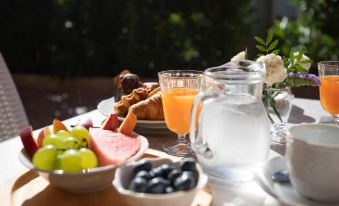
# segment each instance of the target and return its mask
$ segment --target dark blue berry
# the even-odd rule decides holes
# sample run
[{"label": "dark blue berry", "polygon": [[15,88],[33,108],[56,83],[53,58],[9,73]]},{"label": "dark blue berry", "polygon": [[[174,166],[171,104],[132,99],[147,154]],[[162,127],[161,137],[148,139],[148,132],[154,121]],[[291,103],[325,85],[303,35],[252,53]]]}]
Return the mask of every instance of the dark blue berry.
[{"label": "dark blue berry", "polygon": [[196,171],[196,167],[195,160],[192,158],[186,158],[182,160],[181,159],[180,166],[181,170],[184,171]]},{"label": "dark blue berry", "polygon": [[162,177],[167,178],[169,173],[176,168],[175,167],[174,165],[164,164],[160,166],[162,170]]},{"label": "dark blue berry", "polygon": [[147,182],[144,178],[138,177],[134,178],[133,178],[128,187],[128,189],[133,191],[136,192],[146,192],[147,186]]},{"label": "dark blue berry", "polygon": [[154,168],[150,171],[152,177],[163,177],[163,170],[161,166]]},{"label": "dark blue berry", "polygon": [[135,176],[135,177],[139,177],[143,178],[148,181],[149,180],[151,179],[151,176],[149,172],[144,170],[143,171],[139,171]]},{"label": "dark blue berry", "polygon": [[165,191],[166,193],[170,193],[174,192],[174,188],[170,186],[166,187]]},{"label": "dark blue berry", "polygon": [[181,176],[182,172],[180,170],[176,169],[172,170],[168,175],[167,178],[170,182],[172,185],[173,185],[176,179],[180,176]]},{"label": "dark blue berry", "polygon": [[146,160],[142,160],[134,167],[133,172],[134,176],[135,175],[140,171],[150,171],[152,168],[151,162],[150,161],[145,159]]},{"label": "dark blue berry", "polygon": [[174,185],[173,185],[175,190],[179,191],[180,190],[189,190],[195,187],[197,181],[193,172],[188,171],[184,171],[183,174],[174,181]]},{"label": "dark blue berry", "polygon": [[169,186],[169,182],[163,178],[161,177],[155,177],[148,182],[147,187],[147,191],[148,193],[161,194],[166,192],[166,186],[167,188]]}]

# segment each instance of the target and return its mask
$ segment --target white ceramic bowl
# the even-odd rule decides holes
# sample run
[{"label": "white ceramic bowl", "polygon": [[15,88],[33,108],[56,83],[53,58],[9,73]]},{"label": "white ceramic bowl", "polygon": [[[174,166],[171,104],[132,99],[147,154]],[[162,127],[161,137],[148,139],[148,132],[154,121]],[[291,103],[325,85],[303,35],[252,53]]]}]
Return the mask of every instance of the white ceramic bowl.
[{"label": "white ceramic bowl", "polygon": [[287,167],[290,175],[291,183],[298,193],[305,197],[320,201],[329,202],[339,202],[339,127],[321,124],[301,124],[303,125],[292,126],[289,130],[286,155]]},{"label": "white ceramic bowl", "polygon": [[[199,179],[196,187],[188,191],[179,191],[171,193],[165,194],[157,194],[141,193],[137,193],[127,189],[129,183],[132,178],[132,172],[134,167],[136,163],[132,163],[123,166],[117,169],[113,183],[114,186],[120,194],[124,196],[129,205],[136,206],[148,206],[152,205],[167,206],[188,206],[193,200],[198,191],[202,190],[206,186],[208,178],[202,171],[201,167],[197,163],[197,167],[199,174]],[[173,161],[169,159],[163,158],[159,158],[155,159],[150,159],[152,167],[156,167],[162,164],[167,163],[173,163]],[[179,167],[179,162],[175,162],[176,167]]]},{"label": "white ceramic bowl", "polygon": [[[117,166],[109,165],[90,169],[84,172],[78,173],[59,173],[55,171],[50,171],[42,170],[35,168],[30,159],[25,152],[23,148],[19,154],[19,159],[27,168],[31,169],[36,172],[48,181],[55,186],[63,189],[67,191],[78,193],[89,192],[100,190],[105,188],[111,186]],[[142,157],[145,152],[148,148],[149,144],[147,139],[139,134],[139,136],[141,139],[141,143],[139,151],[134,155],[127,160],[126,163],[134,161]]]}]

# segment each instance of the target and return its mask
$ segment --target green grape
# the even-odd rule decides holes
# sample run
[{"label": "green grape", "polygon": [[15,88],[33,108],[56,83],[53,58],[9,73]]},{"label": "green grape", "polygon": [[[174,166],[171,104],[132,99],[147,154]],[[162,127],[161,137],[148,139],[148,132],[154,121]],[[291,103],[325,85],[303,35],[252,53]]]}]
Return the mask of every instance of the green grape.
[{"label": "green grape", "polygon": [[53,134],[46,136],[43,140],[43,146],[52,145],[58,148],[62,148],[63,143],[63,139]]},{"label": "green grape", "polygon": [[85,148],[81,148],[79,151],[81,158],[81,164],[83,169],[88,169],[97,167],[98,162],[95,153],[89,149]]},{"label": "green grape", "polygon": [[67,138],[63,140],[63,148],[67,150],[70,149],[79,149],[80,147],[80,142],[78,141],[79,140],[73,137],[67,137]]},{"label": "green grape", "polygon": [[75,126],[77,127],[72,128],[70,132],[71,132],[71,135],[79,140],[81,146],[83,147],[87,147],[88,143],[90,139],[90,135],[88,131],[85,127],[79,126]]},{"label": "green grape", "polygon": [[54,170],[60,170],[61,168],[61,160],[60,162],[61,158],[61,155],[64,153],[59,151],[58,150],[55,161],[54,162]]},{"label": "green grape", "polygon": [[68,150],[63,153],[60,157],[60,159],[61,169],[66,173],[74,173],[79,172],[82,170],[81,163],[81,159],[80,154],[77,150],[71,149]]},{"label": "green grape", "polygon": [[64,138],[72,137],[72,135],[68,132],[64,130],[59,130],[61,131],[58,131],[56,135],[61,138],[66,139]]},{"label": "green grape", "polygon": [[46,170],[53,170],[54,168],[54,163],[57,156],[57,149],[55,146],[51,145],[47,145],[47,146],[41,148],[34,154],[32,162],[36,168]]}]

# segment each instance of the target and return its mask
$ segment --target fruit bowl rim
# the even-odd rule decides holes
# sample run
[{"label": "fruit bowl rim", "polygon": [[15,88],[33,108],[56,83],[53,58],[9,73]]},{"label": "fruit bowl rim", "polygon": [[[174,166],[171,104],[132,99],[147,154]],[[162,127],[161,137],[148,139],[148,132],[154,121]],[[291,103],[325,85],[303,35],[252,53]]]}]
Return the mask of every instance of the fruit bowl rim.
[{"label": "fruit bowl rim", "polygon": [[61,170],[54,170],[52,171],[35,168],[31,160],[26,153],[24,148],[21,149],[18,155],[18,157],[21,163],[26,167],[31,170],[39,172],[51,174],[61,176],[74,176],[85,175],[94,174],[100,172],[102,172],[115,169],[121,166],[125,165],[129,163],[137,160],[141,158],[149,147],[149,143],[146,137],[143,136],[139,134],[135,133],[136,134],[140,137],[141,141],[139,150],[132,156],[129,158],[124,162],[118,165],[112,165],[100,166],[95,168],[89,169],[84,169],[80,172],[72,173],[66,173]]}]

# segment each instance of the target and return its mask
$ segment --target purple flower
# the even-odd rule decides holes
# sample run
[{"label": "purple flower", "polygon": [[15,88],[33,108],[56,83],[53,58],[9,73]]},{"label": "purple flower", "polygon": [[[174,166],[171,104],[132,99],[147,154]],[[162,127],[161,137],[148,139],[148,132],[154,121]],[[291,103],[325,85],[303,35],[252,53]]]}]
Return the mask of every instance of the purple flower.
[{"label": "purple flower", "polygon": [[314,81],[312,82],[316,85],[314,86],[318,86],[320,85],[320,81],[319,77],[313,74],[310,74],[298,72],[299,73],[289,73],[289,77],[294,79],[298,79],[307,80]]}]

